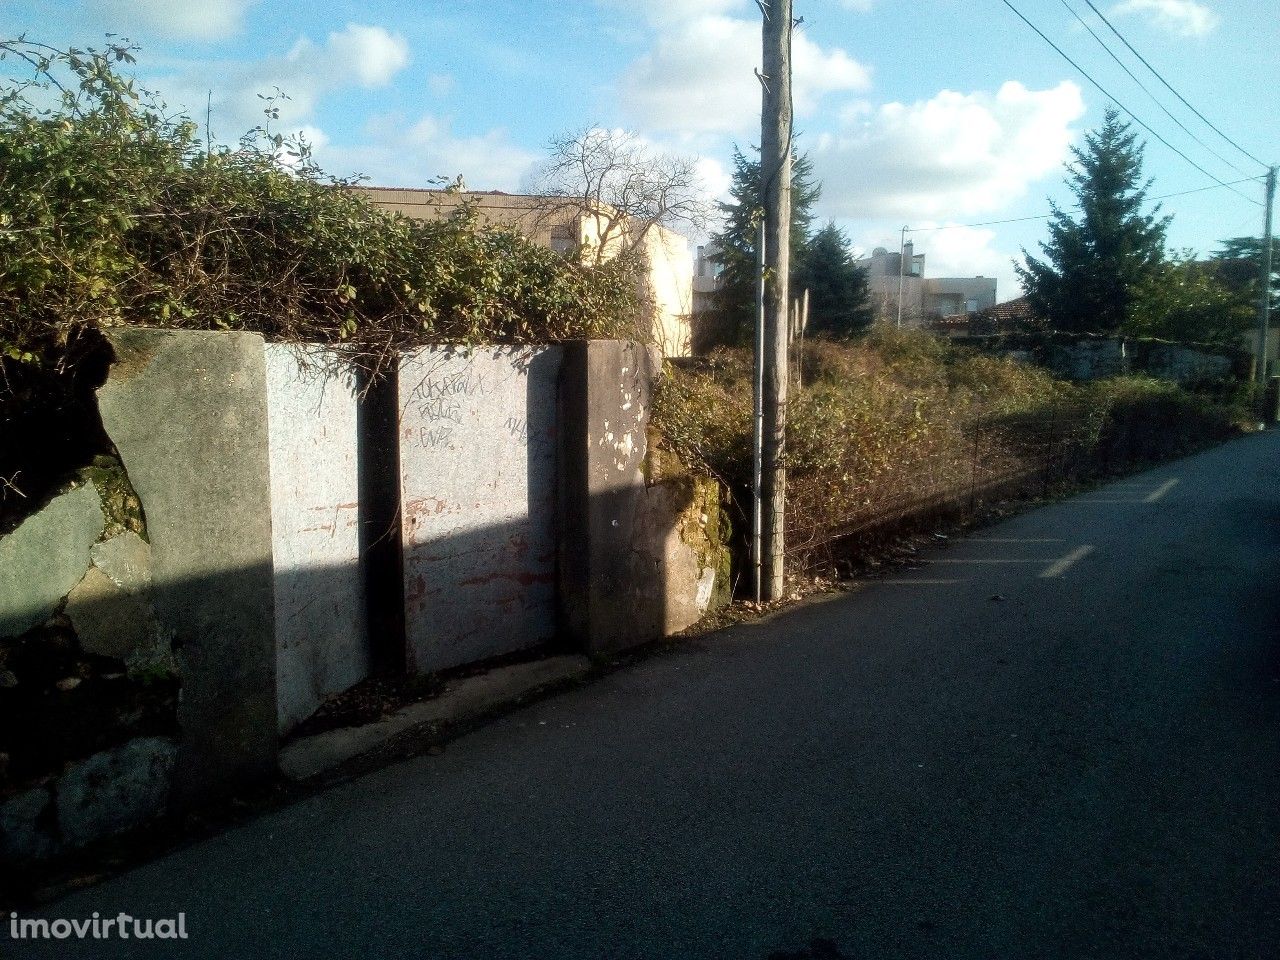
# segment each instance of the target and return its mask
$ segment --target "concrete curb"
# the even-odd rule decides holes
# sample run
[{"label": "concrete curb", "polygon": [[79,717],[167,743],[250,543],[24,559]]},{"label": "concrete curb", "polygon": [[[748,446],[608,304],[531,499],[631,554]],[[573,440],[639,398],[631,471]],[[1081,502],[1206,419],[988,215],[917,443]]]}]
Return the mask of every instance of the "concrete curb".
[{"label": "concrete curb", "polygon": [[378,750],[397,738],[442,727],[465,724],[553,685],[584,678],[592,666],[586,656],[568,655],[508,666],[451,682],[441,695],[430,700],[412,704],[377,722],[356,727],[340,728],[299,739],[281,749],[279,761],[281,771],[288,780],[305,781],[329,772],[354,759]]}]

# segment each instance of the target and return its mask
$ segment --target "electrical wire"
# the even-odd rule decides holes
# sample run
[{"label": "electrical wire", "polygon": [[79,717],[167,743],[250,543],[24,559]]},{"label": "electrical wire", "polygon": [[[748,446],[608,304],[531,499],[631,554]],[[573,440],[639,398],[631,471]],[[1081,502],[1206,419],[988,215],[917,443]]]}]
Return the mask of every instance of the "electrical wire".
[{"label": "electrical wire", "polygon": [[1130,51],[1175,96],[1202,121],[1227,142],[1251,160],[1266,168],[1270,166],[1246,150],[1209,120],[1177,91],[1129,42],[1097,7],[1091,0],[1085,0],[1088,6]]},{"label": "electrical wire", "polygon": [[[953,224],[934,227],[918,228],[907,228],[906,232],[930,232],[953,229],[982,227],[1048,219],[1055,216],[1054,212],[1040,215],[968,224]],[[1260,181],[1262,177],[1250,177],[1224,184],[1215,184],[1198,188],[1170,193],[1154,197],[1148,198],[1148,202],[1156,202],[1165,199],[1229,187],[1233,187],[1240,184]]]},{"label": "electrical wire", "polygon": [[1247,175],[1245,171],[1220,154],[1202,140],[1175,116],[1129,68],[1067,0],[1059,0],[1062,4],[1116,63],[1156,104],[1163,112],[1171,120],[1193,140],[1220,161],[1242,175]]},{"label": "electrical wire", "polygon": [[[1042,31],[1037,27],[1009,0],[1001,0],[1011,11],[1048,44],[1094,86],[1151,135],[1197,170],[1224,187],[1228,185],[1170,143],[1135,114],[1096,80]],[[1234,190],[1241,197],[1261,206],[1260,201],[1255,201]]]}]

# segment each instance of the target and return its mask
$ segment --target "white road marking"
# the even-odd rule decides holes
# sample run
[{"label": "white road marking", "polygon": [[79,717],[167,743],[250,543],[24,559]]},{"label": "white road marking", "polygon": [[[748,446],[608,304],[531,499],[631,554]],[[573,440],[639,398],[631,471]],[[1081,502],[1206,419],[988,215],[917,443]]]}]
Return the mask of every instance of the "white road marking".
[{"label": "white road marking", "polygon": [[1144,498],[1144,502],[1151,503],[1159,500],[1179,483],[1179,478],[1174,478],[1167,481],[1147,496]]},{"label": "white road marking", "polygon": [[1096,549],[1091,545],[1082,545],[1056,561],[1039,574],[1039,578],[1055,578],[1060,576],[1073,565]]},{"label": "white road marking", "polygon": [[995,543],[1059,543],[1064,541],[1059,538],[1011,538],[989,537],[971,537],[968,542]]},{"label": "white road marking", "polygon": [[929,561],[934,564],[949,564],[953,565],[976,564],[1002,565],[1011,564],[1040,564],[1046,562],[1042,559],[1016,559],[994,558],[937,558]]}]

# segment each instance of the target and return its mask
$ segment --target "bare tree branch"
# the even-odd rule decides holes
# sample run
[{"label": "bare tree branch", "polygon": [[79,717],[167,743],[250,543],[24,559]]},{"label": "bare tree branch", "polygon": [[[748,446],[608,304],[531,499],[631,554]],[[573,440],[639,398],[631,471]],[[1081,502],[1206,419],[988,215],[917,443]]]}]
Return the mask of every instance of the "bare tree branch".
[{"label": "bare tree branch", "polygon": [[530,192],[546,200],[538,216],[542,223],[570,214],[593,223],[595,230],[594,250],[588,251],[597,263],[615,256],[625,256],[642,248],[649,233],[656,227],[697,231],[706,226],[711,210],[694,158],[656,151],[632,132],[590,126],[554,137],[549,144],[549,155],[533,178]]}]

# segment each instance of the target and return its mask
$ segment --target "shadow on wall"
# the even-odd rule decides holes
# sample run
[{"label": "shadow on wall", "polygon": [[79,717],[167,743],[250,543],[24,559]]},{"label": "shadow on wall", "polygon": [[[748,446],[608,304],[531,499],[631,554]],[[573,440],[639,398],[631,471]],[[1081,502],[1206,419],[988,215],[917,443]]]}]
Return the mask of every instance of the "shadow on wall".
[{"label": "shadow on wall", "polygon": [[[598,654],[660,637],[690,624],[707,609],[717,564],[681,536],[706,509],[685,486],[646,484],[644,431],[651,371],[643,348],[627,344],[571,344],[512,362],[509,350],[492,350],[482,362],[454,351],[408,385],[415,400],[431,403],[431,417],[400,399],[403,376],[373,391],[365,412],[333,409],[354,402],[355,382],[327,379],[310,395],[295,380],[251,335],[127,330],[114,335],[117,361],[98,396],[104,425],[119,453],[136,510],[122,514],[117,497],[88,474],[0,542],[0,863],[27,863],[138,825],[168,809],[189,808],[275,774],[278,739],[325,700],[377,670],[427,672],[506,653],[549,646]],[[457,428],[449,444],[420,442],[442,420]],[[295,389],[288,404],[272,398],[274,388]],[[492,420],[513,402],[519,413]]]},{"label": "shadow on wall", "polygon": [[[0,752],[7,759],[0,783],[0,864],[18,868],[140,825],[168,811],[189,809],[275,775],[283,705],[321,702],[332,690],[335,663],[369,662],[370,637],[337,629],[300,636],[290,617],[314,625],[314,606],[332,607],[334,597],[351,597],[363,567],[294,567],[282,572],[266,564],[181,579],[148,576],[142,549],[130,580],[116,580],[117,568],[98,566],[102,547],[118,538],[66,546],[84,572],[68,597],[40,605],[4,603],[5,622],[35,624],[16,636],[0,639],[6,681],[0,691]],[[409,609],[406,628],[434,649],[446,649],[469,610],[488,623],[487,643],[509,650],[584,650],[560,622],[569,611],[547,610],[546,631],[533,637],[517,615],[503,619],[504,609],[531,607],[523,582],[497,577],[489,611],[475,611],[473,600],[440,592]],[[657,556],[635,548],[633,565],[587,587],[587,593],[552,595],[599,624],[622,624],[623,634],[598,637],[592,653],[662,636],[667,595]],[[522,538],[528,525],[519,521],[476,528],[432,541],[451,576],[456,559],[490,556],[494,544]],[[590,505],[594,515],[625,519],[628,507],[617,493]],[[277,596],[308,599],[287,612],[272,602]],[[338,608],[336,622],[346,622],[360,611]]]},{"label": "shadow on wall", "polygon": [[556,492],[558,484],[558,433],[557,396],[564,350],[556,347],[423,348],[405,355],[399,364],[396,394],[399,473],[396,502],[403,568],[406,665],[411,672],[430,672],[495,657],[551,642],[556,637]]}]

